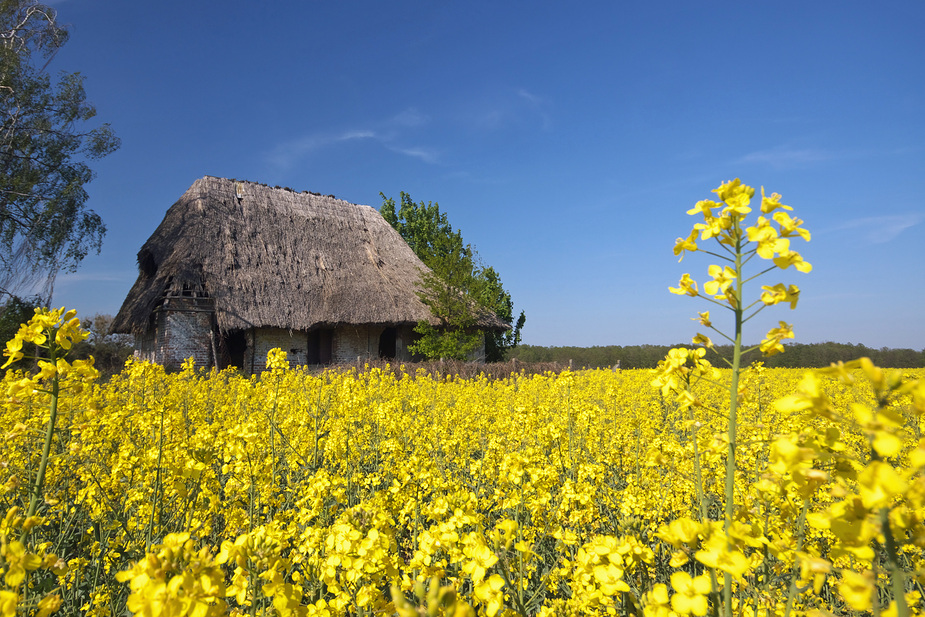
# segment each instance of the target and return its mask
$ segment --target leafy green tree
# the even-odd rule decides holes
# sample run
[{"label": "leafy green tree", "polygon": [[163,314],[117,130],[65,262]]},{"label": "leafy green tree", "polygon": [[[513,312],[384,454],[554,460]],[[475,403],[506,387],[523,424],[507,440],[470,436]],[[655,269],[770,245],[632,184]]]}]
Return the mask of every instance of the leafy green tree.
[{"label": "leafy green tree", "polygon": [[17,289],[44,280],[48,295],[58,270],[73,271],[90,251],[99,251],[105,230],[101,217],[86,207],[88,195],[84,187],[95,176],[86,161],[109,155],[119,147],[119,141],[107,123],[90,129],[86,125],[96,114],[95,108],[87,102],[82,77],[79,73],[60,73],[55,80],[47,72],[48,65],[67,40],[67,31],[56,23],[56,10],[32,0],[0,0],[0,185],[0,295],[12,295]]},{"label": "leafy green tree", "polygon": [[486,360],[501,361],[520,341],[525,316],[522,311],[515,325],[513,318],[514,310],[510,294],[503,288],[499,274],[493,268],[483,266],[471,245],[464,243],[460,231],[454,229],[437,203],[415,203],[407,193],[401,192],[397,211],[395,201],[382,194],[383,202],[380,212],[387,222],[397,230],[431,272],[425,274],[422,298],[442,324],[437,328],[423,321],[414,328],[423,337],[409,348],[427,357],[464,359],[481,342],[481,334],[475,329],[479,309],[491,311],[503,322],[513,327],[506,332],[485,332]]},{"label": "leafy green tree", "polygon": [[490,331],[485,333],[485,350],[486,360],[490,362],[497,362],[504,361],[511,350],[515,348],[520,342],[522,329],[525,323],[525,313],[521,312],[515,324],[513,319],[514,309],[511,294],[503,288],[499,274],[491,267],[484,267],[479,272],[479,303],[493,311],[501,321],[513,327],[507,331]]},{"label": "leafy green tree", "polygon": [[478,306],[473,306],[472,293],[478,282],[473,274],[472,255],[468,245],[457,250],[447,252],[439,258],[431,260],[430,271],[423,274],[423,288],[419,295],[441,323],[436,327],[425,321],[419,322],[414,329],[421,336],[409,349],[428,358],[444,358],[464,361],[471,352],[478,348],[483,337],[476,327]]}]

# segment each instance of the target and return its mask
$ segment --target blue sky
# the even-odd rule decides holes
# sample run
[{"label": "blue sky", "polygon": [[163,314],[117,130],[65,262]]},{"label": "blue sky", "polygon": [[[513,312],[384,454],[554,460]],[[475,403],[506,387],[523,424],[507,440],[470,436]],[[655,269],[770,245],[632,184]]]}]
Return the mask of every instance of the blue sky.
[{"label": "blue sky", "polygon": [[710,260],[690,255],[679,265],[671,247],[697,221],[684,213],[723,181],[733,178],[780,193],[814,235],[801,252],[815,267],[810,275],[789,270],[766,283],[796,283],[803,291],[797,310],[775,307],[751,324],[745,338],[756,341],[780,318],[794,324],[798,342],[840,341],[873,346],[925,348],[925,36],[925,4],[918,2],[355,2],[254,2],[201,0],[157,3],[67,0],[55,3],[61,23],[70,25],[71,38],[51,68],[81,72],[100,121],[110,122],[122,141],[122,149],[97,164],[89,204],[109,226],[102,253],[87,258],[76,274],[59,276],[53,301],[88,314],[117,312],[137,273],[135,254],[179,196],[201,175],[232,177],[329,194],[379,208],[379,193],[437,202],[512,292],[516,310],[526,310],[525,344],[597,346],[687,342],[697,329],[691,318],[708,306],[667,292],[685,272],[702,281]]}]

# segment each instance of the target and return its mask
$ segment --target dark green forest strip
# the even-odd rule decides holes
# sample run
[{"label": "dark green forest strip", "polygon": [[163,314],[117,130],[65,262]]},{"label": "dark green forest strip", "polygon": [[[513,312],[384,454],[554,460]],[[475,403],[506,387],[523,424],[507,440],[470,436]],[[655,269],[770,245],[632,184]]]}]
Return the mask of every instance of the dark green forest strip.
[{"label": "dark green forest strip", "polygon": [[[925,368],[925,350],[881,348],[876,350],[863,345],[827,342],[823,343],[786,345],[786,353],[764,358],[754,351],[745,358],[747,362],[763,361],[766,367],[796,368],[820,368],[839,361],[845,362],[864,356],[868,357],[878,366],[886,368]],[[638,368],[655,368],[671,347],[691,347],[687,345],[639,345],[635,346],[547,347],[521,344],[511,351],[509,357],[525,363],[556,363],[567,366],[571,360],[573,368],[596,368],[618,366],[623,369]],[[717,345],[717,350],[725,357],[730,357],[730,347]],[[717,366],[723,366],[716,354],[708,353],[707,358]]]}]

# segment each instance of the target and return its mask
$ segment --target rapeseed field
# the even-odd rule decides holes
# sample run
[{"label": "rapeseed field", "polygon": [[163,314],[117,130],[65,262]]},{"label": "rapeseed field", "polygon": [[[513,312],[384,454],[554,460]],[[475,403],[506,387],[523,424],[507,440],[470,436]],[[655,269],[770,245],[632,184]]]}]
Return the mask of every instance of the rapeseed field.
[{"label": "rapeseed field", "polygon": [[[719,615],[921,615],[925,577],[925,439],[925,370],[880,370],[865,359],[815,372],[742,365],[741,331],[750,307],[795,306],[799,291],[794,285],[765,285],[754,303],[746,303],[747,264],[754,255],[774,264],[755,276],[794,265],[802,273],[812,268],[781,239],[802,234],[799,219],[778,217],[743,225],[753,191],[736,181],[717,188],[721,202],[697,202],[705,221],[676,245],[676,255],[701,250],[696,243],[716,239],[730,248],[731,264],[710,267],[702,292],[687,273],[673,291],[727,308],[735,329],[725,335],[708,312],[698,313],[699,324],[735,341],[735,354],[722,369],[707,362],[710,337],[697,333],[698,349],[674,349],[656,371],[578,371],[491,380],[374,369],[315,373],[288,366],[284,351],[271,351],[267,371],[257,377],[198,369],[190,362],[178,373],[134,360],[104,385],[90,362],[67,359],[72,345],[86,336],[73,312],[40,310],[6,347],[11,363],[32,343],[44,352],[33,372],[8,371],[0,403],[0,615],[401,615],[644,615],[652,617]],[[759,346],[764,354],[780,353],[792,327],[782,321]],[[762,197],[762,209],[780,207],[779,196]]]}]

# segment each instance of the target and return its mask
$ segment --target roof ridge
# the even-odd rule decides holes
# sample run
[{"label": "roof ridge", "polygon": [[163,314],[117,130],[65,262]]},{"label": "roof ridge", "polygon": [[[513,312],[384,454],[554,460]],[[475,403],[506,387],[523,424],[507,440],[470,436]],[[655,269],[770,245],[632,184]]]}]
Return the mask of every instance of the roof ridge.
[{"label": "roof ridge", "polygon": [[219,176],[205,175],[195,181],[191,187],[202,181],[209,180],[214,180],[232,183],[236,183],[240,182],[247,185],[257,186],[273,190],[280,190],[295,194],[306,194],[318,197],[326,197],[354,205],[366,205],[364,204],[354,204],[344,199],[336,197],[333,193],[325,195],[316,191],[306,190],[297,190],[288,186],[274,185],[272,186],[266,183],[244,179],[232,178],[228,178]]}]

